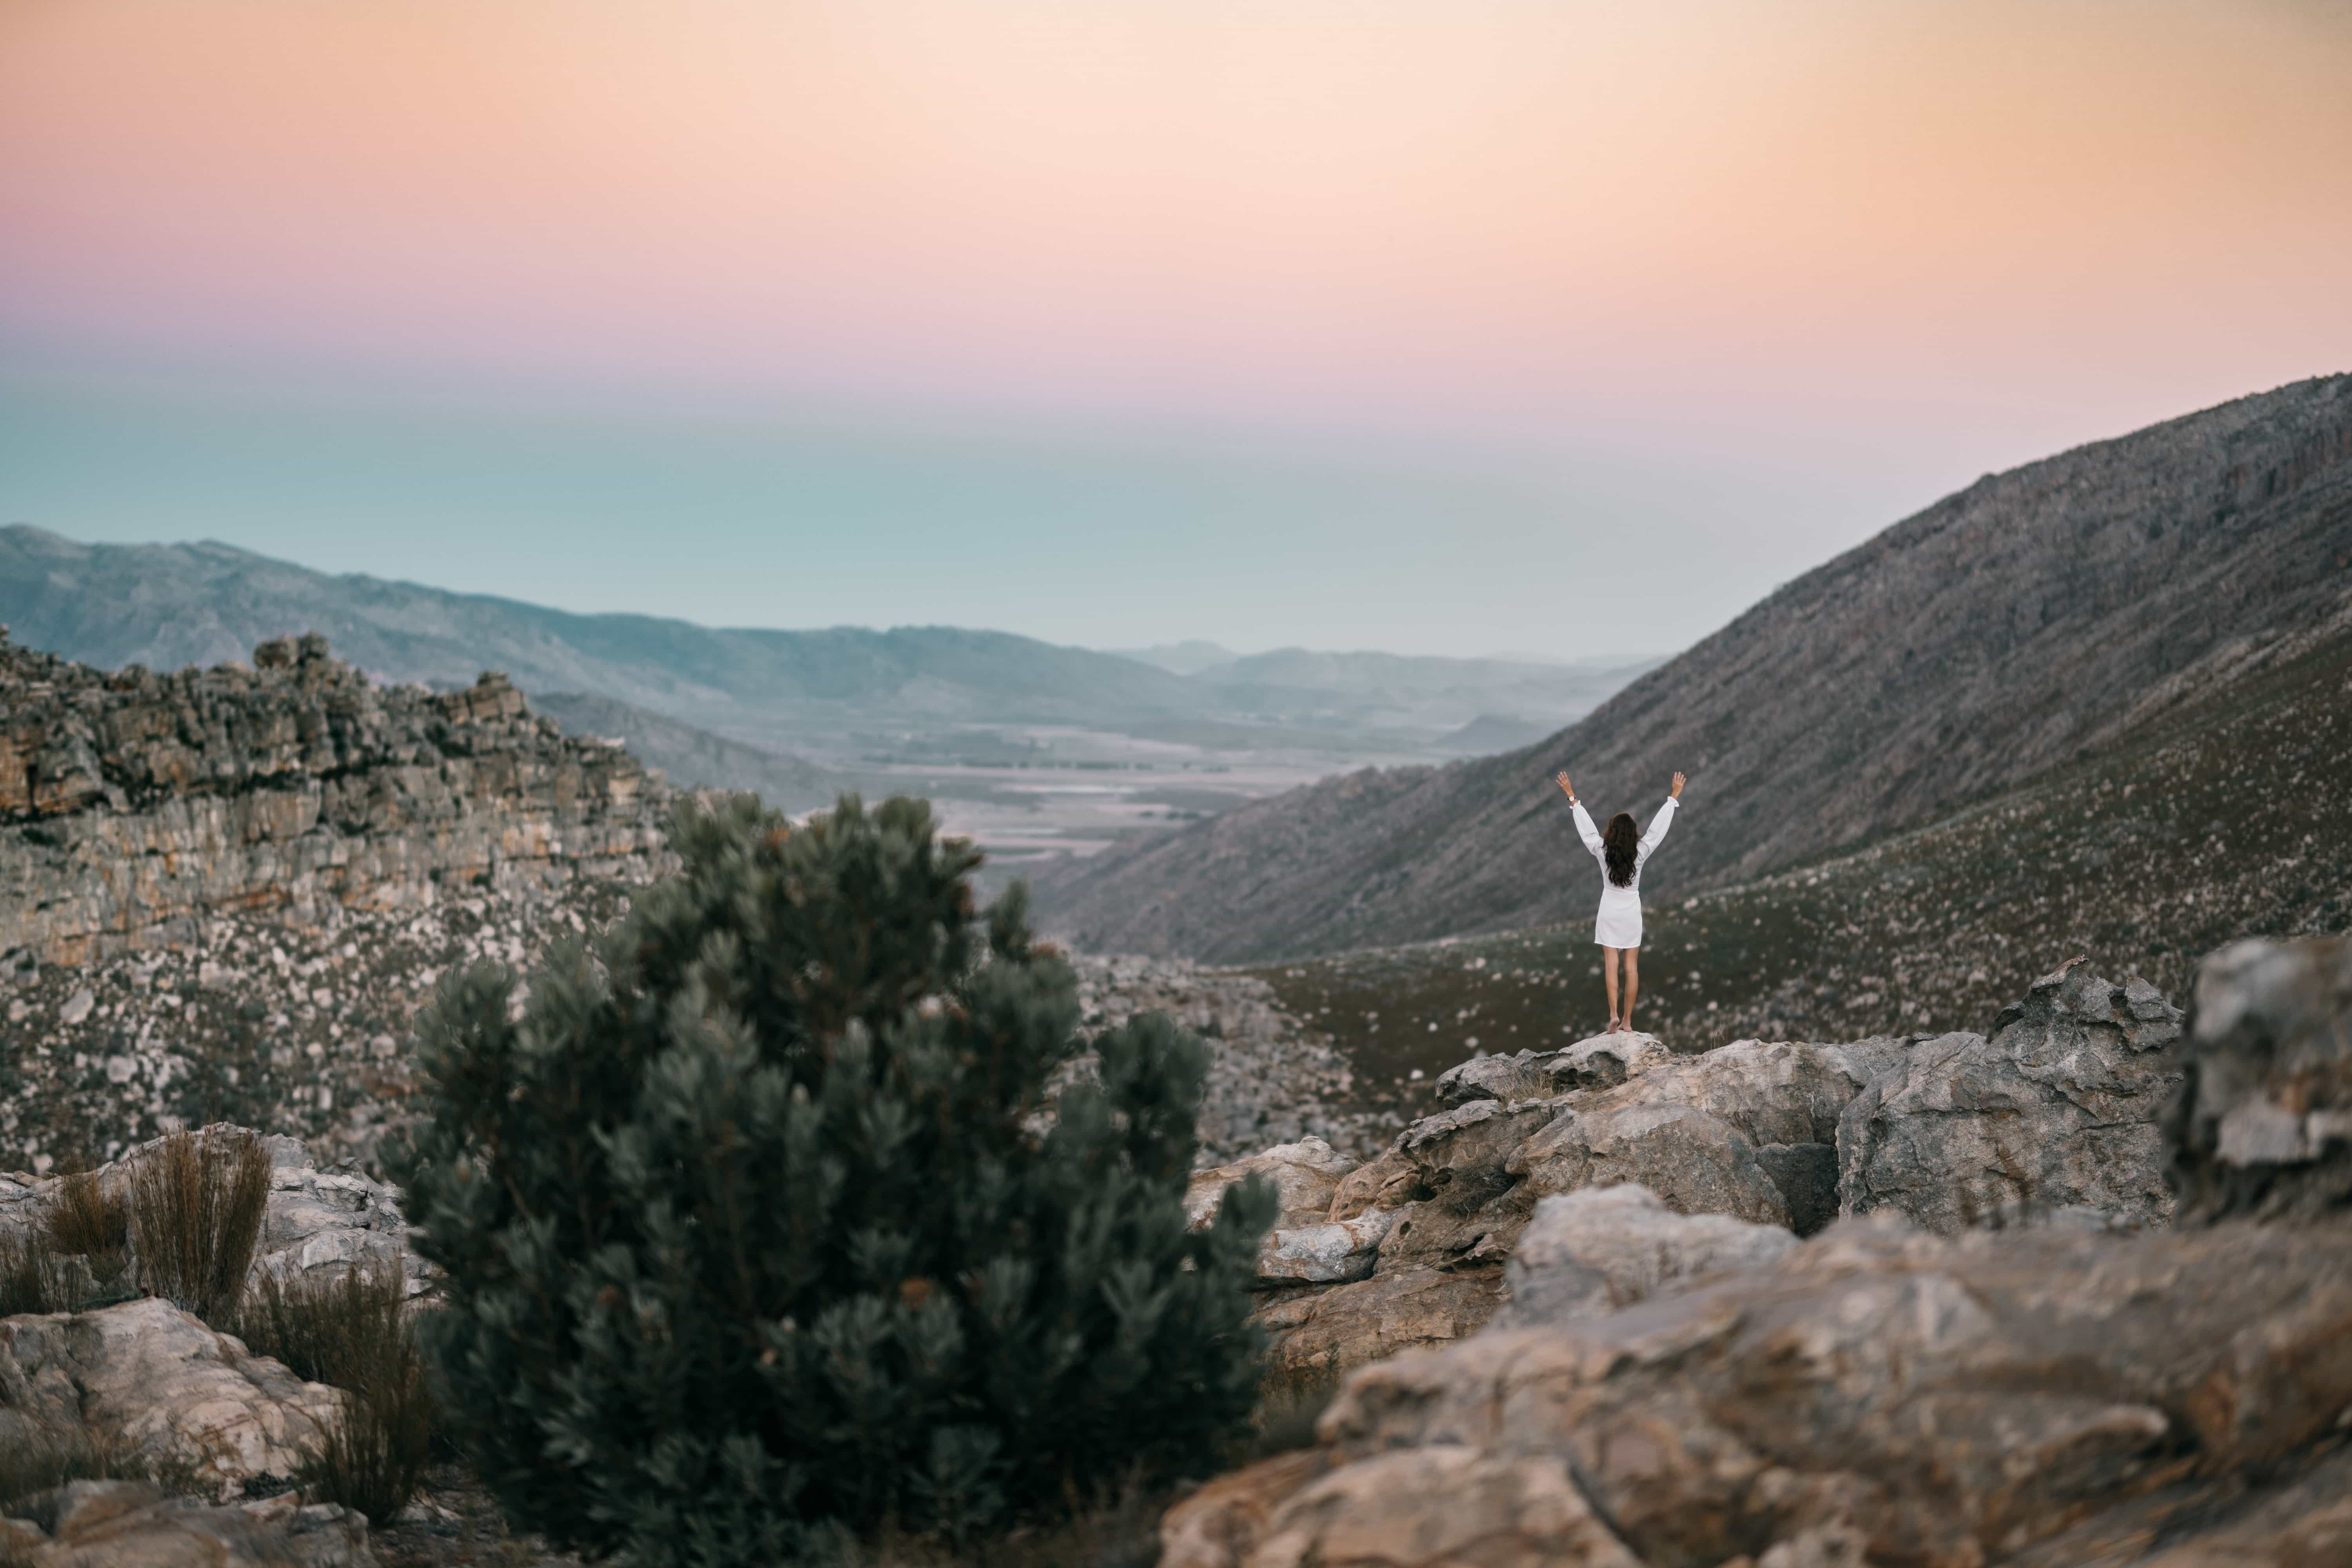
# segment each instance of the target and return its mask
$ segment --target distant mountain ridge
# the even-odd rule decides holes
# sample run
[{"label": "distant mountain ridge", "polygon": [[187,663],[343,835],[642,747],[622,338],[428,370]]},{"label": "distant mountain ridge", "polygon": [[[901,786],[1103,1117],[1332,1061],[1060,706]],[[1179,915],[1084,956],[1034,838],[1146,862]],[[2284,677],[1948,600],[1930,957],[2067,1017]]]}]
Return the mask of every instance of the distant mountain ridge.
[{"label": "distant mountain ridge", "polygon": [[1065,867],[1041,888],[1048,925],[1086,947],[1239,962],[1526,927],[1591,910],[1591,873],[1549,775],[1566,767],[1596,807],[1653,810],[1676,768],[1693,775],[1685,808],[1647,880],[1659,892],[1738,878],[1918,824],[2109,741],[2352,606],[2352,375],[2301,382],[1981,479],[1783,587],[1685,654],[1643,676],[1577,723],[1526,749],[1444,767],[1363,772],[1255,803],[1183,831]]},{"label": "distant mountain ridge", "polygon": [[449,686],[468,683],[486,666],[500,668],[530,692],[590,691],[662,712],[713,707],[739,700],[1076,720],[1117,712],[1192,713],[1200,700],[1180,679],[1136,661],[1003,633],[941,627],[792,631],[708,628],[684,621],[631,615],[578,615],[512,600],[357,575],[331,575],[216,542],[138,545],[83,544],[29,525],[0,528],[0,614],[17,641],[107,668],[135,661],[161,670],[241,658],[257,642],[294,630],[323,633],[342,658],[383,679]]},{"label": "distant mountain ridge", "polygon": [[1444,736],[1484,712],[1554,724],[1591,710],[1639,669],[1285,649],[1243,659],[1205,643],[1143,652],[1192,664],[1190,676],[1128,657],[999,632],[942,626],[795,630],[705,627],[686,621],[633,615],[579,615],[526,603],[360,575],[331,575],[221,543],[85,544],[21,523],[0,530],[0,617],[20,642],[108,669],[136,663],[162,671],[237,659],[268,637],[317,630],[342,658],[383,680],[456,688],[495,668],[536,697],[586,693],[782,752],[832,740],[850,751],[849,731],[934,730],[960,725],[1070,725],[1160,739],[1206,720],[1226,738],[1276,744],[1354,736],[1357,754],[1435,754]]}]

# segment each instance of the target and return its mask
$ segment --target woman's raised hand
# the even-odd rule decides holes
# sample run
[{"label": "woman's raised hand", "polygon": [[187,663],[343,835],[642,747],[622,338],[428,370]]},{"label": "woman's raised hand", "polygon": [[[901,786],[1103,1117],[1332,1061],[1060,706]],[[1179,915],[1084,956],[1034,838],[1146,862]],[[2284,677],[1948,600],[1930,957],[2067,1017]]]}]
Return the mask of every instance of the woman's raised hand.
[{"label": "woman's raised hand", "polygon": [[1673,776],[1671,789],[1672,797],[1678,800],[1685,787],[1686,781],[1685,775],[1680,772],[1675,772]]},{"label": "woman's raised hand", "polygon": [[1571,802],[1576,798],[1568,774],[1564,770],[1556,773],[1556,782]]}]

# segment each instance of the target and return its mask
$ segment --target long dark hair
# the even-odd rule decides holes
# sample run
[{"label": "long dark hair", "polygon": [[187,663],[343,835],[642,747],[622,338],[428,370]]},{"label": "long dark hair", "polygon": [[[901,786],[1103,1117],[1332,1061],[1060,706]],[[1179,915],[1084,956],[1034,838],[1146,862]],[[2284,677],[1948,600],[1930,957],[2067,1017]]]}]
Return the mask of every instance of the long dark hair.
[{"label": "long dark hair", "polygon": [[1622,811],[1611,819],[1603,835],[1604,865],[1609,881],[1620,887],[1630,885],[1634,873],[1638,843],[1638,831],[1633,816]]}]

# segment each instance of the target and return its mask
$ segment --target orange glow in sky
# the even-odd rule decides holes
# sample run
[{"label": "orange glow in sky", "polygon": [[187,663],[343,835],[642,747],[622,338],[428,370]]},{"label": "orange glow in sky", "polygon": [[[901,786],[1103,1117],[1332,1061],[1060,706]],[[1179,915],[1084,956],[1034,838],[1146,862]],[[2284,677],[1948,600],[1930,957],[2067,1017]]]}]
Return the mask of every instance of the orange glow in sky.
[{"label": "orange glow in sky", "polygon": [[2352,9],[2329,0],[0,0],[0,346],[21,364],[245,376],[403,377],[500,387],[1000,417],[1052,425],[1408,437],[1530,451],[1566,440],[1751,463],[1873,461],[1914,505],[1980,471],[2352,361]]}]

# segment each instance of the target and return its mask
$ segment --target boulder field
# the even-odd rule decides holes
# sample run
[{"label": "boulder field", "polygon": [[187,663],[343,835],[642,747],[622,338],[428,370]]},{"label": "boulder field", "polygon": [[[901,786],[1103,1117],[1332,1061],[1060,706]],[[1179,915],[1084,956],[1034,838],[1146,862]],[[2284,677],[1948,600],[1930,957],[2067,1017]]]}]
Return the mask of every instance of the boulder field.
[{"label": "boulder field", "polygon": [[[1302,1226],[1276,1232],[1261,1268],[1285,1363],[1360,1362],[1318,1424],[1317,1446],[1219,1479],[1171,1509],[1162,1524],[1163,1568],[1552,1563],[1607,1568],[2322,1568],[2352,1554],[2352,940],[2239,942],[2205,961],[2187,1020],[2151,991],[2063,970],[2039,982],[1987,1038],[1966,1035],[1830,1046],[1738,1043],[1696,1058],[1654,1060],[1617,1085],[1521,1100],[1478,1097],[1413,1126],[1370,1166],[1317,1171],[1332,1194],[1324,1226],[1381,1213],[1392,1236],[1414,1215],[1431,1249],[1391,1258],[1385,1237],[1359,1279],[1304,1289],[1274,1270]],[[1297,1293],[1379,1290],[1418,1301],[1443,1278],[1491,1279],[1474,1306],[1381,1345],[1369,1333],[1295,1349]],[[1804,1237],[1796,1184],[1820,1200],[1818,1154],[1775,1170],[1761,1149],[1833,1149],[1835,1201],[1820,1233]],[[1450,1093],[1542,1085],[1526,1064],[1451,1076]],[[1303,1174],[1283,1191],[1287,1219],[1316,1185]]]}]

